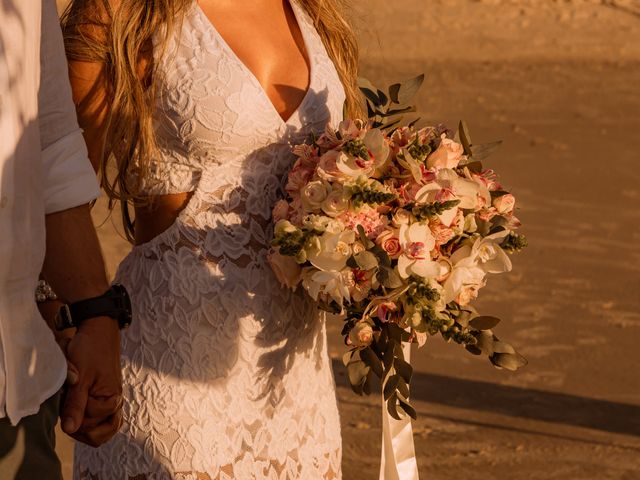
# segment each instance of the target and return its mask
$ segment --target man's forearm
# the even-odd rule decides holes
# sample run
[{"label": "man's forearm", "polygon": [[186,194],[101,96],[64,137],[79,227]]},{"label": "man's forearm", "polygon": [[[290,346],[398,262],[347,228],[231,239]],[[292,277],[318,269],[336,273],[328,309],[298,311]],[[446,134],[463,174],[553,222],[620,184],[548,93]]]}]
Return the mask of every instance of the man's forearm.
[{"label": "man's forearm", "polygon": [[73,302],[103,294],[108,288],[108,282],[103,257],[88,205],[84,205],[56,213],[46,215],[46,253],[42,271],[43,276],[52,287],[62,302]]}]

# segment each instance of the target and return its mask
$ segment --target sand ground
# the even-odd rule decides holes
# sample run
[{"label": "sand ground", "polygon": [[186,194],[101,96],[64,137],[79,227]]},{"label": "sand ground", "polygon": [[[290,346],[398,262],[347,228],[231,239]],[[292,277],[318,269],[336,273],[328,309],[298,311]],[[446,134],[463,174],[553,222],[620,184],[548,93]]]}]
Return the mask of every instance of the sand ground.
[{"label": "sand ground", "polygon": [[[487,162],[501,173],[504,183],[516,194],[530,247],[514,259],[514,273],[491,279],[477,307],[505,319],[498,331],[530,359],[529,367],[515,374],[501,371],[435,338],[414,354],[414,400],[419,416],[414,429],[421,478],[436,480],[453,479],[640,479],[640,247],[640,154],[640,0],[368,0],[355,8],[361,38],[363,75],[381,85],[423,72],[428,76],[418,102],[424,121],[454,124],[463,117],[469,124],[476,143],[503,138],[505,147]],[[349,389],[339,359],[343,350],[338,333],[340,325],[331,325],[330,333],[344,436],[344,479],[377,479],[380,439],[380,400],[376,397],[355,397]],[[128,250],[99,204],[95,216],[111,272]],[[72,444],[61,435],[60,450],[68,475]]]}]

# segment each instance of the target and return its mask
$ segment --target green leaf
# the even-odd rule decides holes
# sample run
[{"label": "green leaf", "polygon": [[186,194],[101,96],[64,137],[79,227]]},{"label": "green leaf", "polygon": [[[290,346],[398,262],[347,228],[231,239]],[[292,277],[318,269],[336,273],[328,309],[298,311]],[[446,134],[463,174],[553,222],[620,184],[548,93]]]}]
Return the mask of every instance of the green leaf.
[{"label": "green leaf", "polygon": [[354,257],[358,267],[362,270],[372,270],[378,266],[378,261],[375,255],[368,251],[364,251],[357,253]]},{"label": "green leaf", "polygon": [[502,141],[498,141],[489,143],[471,146],[471,157],[476,161],[481,161],[489,157],[502,143]]},{"label": "green leaf", "polygon": [[345,366],[346,367],[350,363],[354,350],[350,350],[343,355],[343,363]]},{"label": "green leaf", "polygon": [[423,83],[425,77],[423,73],[417,76],[402,83],[399,89],[398,94],[398,103],[403,104],[407,104],[410,102],[420,89]]},{"label": "green leaf", "polygon": [[394,355],[395,345],[396,344],[395,340],[388,336],[388,339],[384,353],[383,358],[383,365],[385,369],[385,372],[388,372],[393,364],[394,359]]},{"label": "green leaf", "polygon": [[382,105],[386,105],[389,103],[389,99],[388,98],[382,90],[377,89],[377,95],[380,100]]},{"label": "green leaf", "polygon": [[417,420],[417,414],[414,408],[408,403],[400,399],[398,399],[399,405],[406,414],[409,415],[412,419]]},{"label": "green leaf", "polygon": [[477,342],[476,347],[482,351],[482,353],[490,357],[494,352],[494,337],[491,331],[481,331],[473,336],[476,336]]},{"label": "green leaf", "polygon": [[383,391],[385,401],[390,398],[392,394],[395,394],[396,389],[401,377],[397,374],[391,376],[385,381]]},{"label": "green leaf", "polygon": [[409,363],[402,359],[396,358],[394,361],[394,367],[398,373],[404,380],[408,385],[410,382],[412,377],[413,369]]},{"label": "green leaf", "polygon": [[474,328],[478,330],[489,330],[495,327],[501,321],[499,318],[491,316],[477,316],[469,321],[469,325]]},{"label": "green leaf", "polygon": [[397,389],[399,400],[402,396],[405,400],[409,398],[409,388],[407,383],[402,377],[398,384]]},{"label": "green leaf", "polygon": [[401,278],[397,272],[393,268],[382,266],[378,274],[382,273],[381,277],[379,281],[385,288],[393,289],[401,287],[403,283]]},{"label": "green leaf", "polygon": [[348,364],[347,369],[350,382],[352,386],[361,386],[364,382],[368,373],[369,373],[370,369],[361,359],[357,361],[352,361]]},{"label": "green leaf", "polygon": [[380,247],[376,245],[372,249],[368,250],[377,257],[378,261],[378,262],[381,266],[390,267],[391,263],[391,260],[388,254],[385,250]]},{"label": "green leaf", "polygon": [[499,341],[497,337],[494,336],[493,349],[494,353],[500,353],[515,354],[516,352],[514,348],[509,344],[505,342]]},{"label": "green leaf", "polygon": [[380,106],[382,104],[375,92],[367,88],[361,88],[361,90],[367,99],[373,106],[374,107]]},{"label": "green leaf", "polygon": [[[470,172],[475,173],[481,173],[483,169],[483,166],[481,162],[477,161],[473,161],[465,163],[460,163],[459,166],[468,168]],[[472,157],[470,158],[474,158],[476,157]]]},{"label": "green leaf", "polygon": [[517,353],[496,353],[490,357],[490,361],[497,366],[511,371],[515,371],[524,366],[528,364],[527,360],[521,355]]},{"label": "green leaf", "polygon": [[480,355],[482,354],[482,350],[481,350],[475,345],[465,345],[465,349],[474,355]]},{"label": "green leaf", "polygon": [[421,117],[418,117],[409,123],[408,126],[410,128],[414,127],[421,119]]},{"label": "green leaf", "polygon": [[460,142],[463,146],[465,155],[472,155],[471,146],[471,139],[466,122],[460,121],[458,130],[458,134]]},{"label": "green leaf", "polygon": [[387,401],[387,410],[392,418],[396,419],[397,420],[401,420],[401,418],[398,413],[397,410],[397,395],[394,394],[390,396],[390,397]]},{"label": "green leaf", "polygon": [[373,373],[380,378],[384,377],[383,376],[383,370],[381,360],[371,348],[368,347],[360,351],[360,356],[364,363],[372,369]]},{"label": "green leaf", "polygon": [[391,98],[392,102],[397,104],[400,103],[398,98],[398,94],[401,87],[401,83],[394,83],[396,84],[392,84],[389,88],[389,97]]}]

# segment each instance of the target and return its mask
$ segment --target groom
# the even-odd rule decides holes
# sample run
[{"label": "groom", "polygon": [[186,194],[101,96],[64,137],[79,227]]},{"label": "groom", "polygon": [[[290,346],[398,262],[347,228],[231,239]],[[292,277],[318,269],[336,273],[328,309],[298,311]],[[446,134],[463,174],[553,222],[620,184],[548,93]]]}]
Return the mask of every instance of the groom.
[{"label": "groom", "polygon": [[[53,334],[38,312],[34,295],[39,275],[46,279],[63,302],[70,303],[102,295],[108,288],[104,264],[87,205],[100,194],[76,118],[67,76],[67,68],[54,0],[2,0],[0,7],[0,479],[62,479],[60,463],[55,453],[54,428],[60,411],[63,430],[82,442],[98,445],[110,439],[120,426],[121,390],[118,322],[107,316],[97,316],[82,321],[74,336],[63,339],[64,350],[57,345]],[[60,410],[60,392],[67,378]]]}]

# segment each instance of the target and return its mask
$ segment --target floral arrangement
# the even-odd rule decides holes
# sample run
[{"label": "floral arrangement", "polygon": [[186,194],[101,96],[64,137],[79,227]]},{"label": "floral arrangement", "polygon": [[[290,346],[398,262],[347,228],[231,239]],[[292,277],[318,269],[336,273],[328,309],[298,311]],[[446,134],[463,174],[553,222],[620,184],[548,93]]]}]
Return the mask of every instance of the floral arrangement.
[{"label": "floral arrangement", "polygon": [[482,161],[498,144],[474,146],[462,121],[455,135],[443,126],[416,128],[416,121],[401,127],[399,115],[415,110],[406,103],[422,84],[422,75],[404,84],[392,85],[386,94],[365,82],[361,88],[366,97],[370,119],[368,123],[346,119],[335,129],[328,125],[324,133],[292,149],[297,158],[286,181],[287,199],[280,200],[273,209],[275,228],[269,260],[280,282],[295,290],[299,285],[325,310],[343,315],[345,343],[350,347],[344,358],[353,390],[359,394],[369,394],[374,376],[380,377],[389,414],[399,419],[397,408],[416,418],[408,399],[412,367],[403,357],[402,342],[415,342],[422,346],[428,336],[438,336],[463,346],[474,355],[484,354],[495,366],[515,370],[527,362],[511,345],[498,339],[492,331],[500,319],[479,315],[471,305],[489,275],[511,271],[512,265],[509,254],[520,250],[527,242],[516,230],[521,225],[514,213],[515,197],[502,188],[494,171],[483,167]]}]

